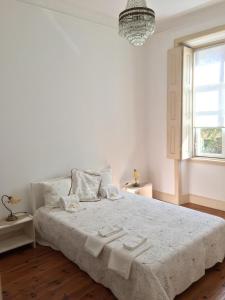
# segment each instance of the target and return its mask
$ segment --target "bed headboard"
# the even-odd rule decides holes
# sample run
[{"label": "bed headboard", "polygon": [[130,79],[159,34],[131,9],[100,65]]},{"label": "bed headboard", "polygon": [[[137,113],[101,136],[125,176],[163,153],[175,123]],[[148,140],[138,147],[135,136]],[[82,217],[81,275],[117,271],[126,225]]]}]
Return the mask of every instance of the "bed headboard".
[{"label": "bed headboard", "polygon": [[63,181],[68,180],[71,182],[71,177],[59,177],[61,178],[56,178],[39,182],[33,182],[30,184],[30,188],[32,205],[32,209],[33,215],[37,209],[43,206],[44,206],[44,184],[54,184],[54,183]]}]

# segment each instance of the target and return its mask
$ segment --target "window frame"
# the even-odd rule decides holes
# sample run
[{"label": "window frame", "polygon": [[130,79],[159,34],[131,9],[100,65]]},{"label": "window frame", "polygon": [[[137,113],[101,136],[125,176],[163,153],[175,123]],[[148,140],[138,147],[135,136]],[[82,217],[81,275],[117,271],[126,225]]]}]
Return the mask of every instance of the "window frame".
[{"label": "window frame", "polygon": [[[194,109],[194,104],[193,106],[192,114],[193,116],[193,120],[192,129],[193,135],[192,133],[193,156],[191,159],[206,159],[219,160],[224,160],[225,162],[225,128],[221,127],[209,127],[212,128],[221,128],[222,130],[222,154],[202,153],[204,152],[198,151],[198,150],[196,138],[196,131],[199,129],[196,127],[194,127],[194,116],[195,112]],[[220,45],[224,45],[225,47],[225,41],[219,41],[221,42],[216,42],[209,45],[205,45],[194,48],[193,49],[193,80],[192,97],[193,105],[195,101],[194,83],[194,79],[195,73],[194,69],[195,63],[195,53],[200,50],[212,48],[214,48]],[[214,84],[214,86],[208,88],[209,91],[210,90],[215,90],[215,87],[218,86],[218,90],[220,94],[224,88],[225,91],[225,74],[224,72],[223,84]],[[207,88],[208,87],[203,87],[202,90],[206,90]],[[225,59],[224,57],[224,61],[225,63]]]},{"label": "window frame", "polygon": [[[225,159],[225,128],[217,127],[209,127],[212,128],[218,128],[222,130],[222,154],[216,154],[208,153],[204,152],[204,153],[198,150],[197,141],[197,133],[196,131],[201,129],[203,128],[199,128],[193,127],[193,145],[194,151],[193,149],[194,158],[206,158],[221,159]],[[205,127],[204,129],[210,129]]]},{"label": "window frame", "polygon": [[[221,158],[200,157],[196,157],[194,152],[193,119],[193,88],[190,89],[190,94],[188,94],[189,87],[193,85],[193,75],[187,71],[189,64],[191,72],[193,72],[193,52],[197,49],[211,47],[218,45],[225,44],[225,24],[220,26],[197,32],[181,37],[175,39],[173,48],[168,49],[167,54],[167,158],[179,161],[189,160],[198,163],[214,164],[216,165],[225,166],[225,159]],[[191,82],[187,81],[189,76],[191,76]],[[188,97],[192,99],[188,101]]]}]

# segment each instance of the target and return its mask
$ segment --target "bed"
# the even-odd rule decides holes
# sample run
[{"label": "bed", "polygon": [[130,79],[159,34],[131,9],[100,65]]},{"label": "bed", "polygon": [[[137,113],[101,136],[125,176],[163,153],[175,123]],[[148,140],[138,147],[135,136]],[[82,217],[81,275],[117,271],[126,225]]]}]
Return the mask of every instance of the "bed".
[{"label": "bed", "polygon": [[[110,289],[115,296],[120,300],[170,300],[187,289],[192,283],[204,276],[205,270],[213,266],[218,262],[222,262],[225,255],[225,221],[220,218],[163,202],[124,192],[124,198],[116,201],[112,201],[105,199],[99,202],[89,203],[82,203],[82,210],[75,213],[69,213],[63,210],[44,207],[42,191],[39,184],[32,184],[32,192],[35,212],[34,219],[40,243],[60,251],[69,259],[90,275],[95,281]],[[114,224],[121,224],[130,233],[135,234],[140,233],[148,237],[151,245],[150,249],[136,258],[133,262],[129,279],[127,280],[107,268],[110,252],[121,240],[116,240],[105,246],[99,257],[95,258],[84,250],[84,245],[88,235],[97,232],[99,228],[109,223]]]}]

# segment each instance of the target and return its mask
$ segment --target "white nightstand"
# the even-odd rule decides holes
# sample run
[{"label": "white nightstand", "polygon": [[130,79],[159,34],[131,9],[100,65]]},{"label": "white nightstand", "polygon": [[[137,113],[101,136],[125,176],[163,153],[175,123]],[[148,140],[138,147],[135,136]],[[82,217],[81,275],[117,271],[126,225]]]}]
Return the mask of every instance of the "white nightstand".
[{"label": "white nightstand", "polygon": [[3,220],[0,221],[0,253],[2,253],[15,248],[25,245],[29,244],[33,244],[33,248],[34,247],[36,246],[35,239],[35,231],[33,221],[33,216],[26,214],[28,215],[23,215],[17,217],[19,218],[15,221],[9,222]]},{"label": "white nightstand", "polygon": [[152,198],[152,193],[153,195],[152,189],[153,191],[152,184],[150,183],[143,183],[145,184],[140,184],[140,186],[138,187],[133,187],[132,185],[128,185],[124,187],[124,190],[130,193],[136,194],[144,196],[151,198]]}]

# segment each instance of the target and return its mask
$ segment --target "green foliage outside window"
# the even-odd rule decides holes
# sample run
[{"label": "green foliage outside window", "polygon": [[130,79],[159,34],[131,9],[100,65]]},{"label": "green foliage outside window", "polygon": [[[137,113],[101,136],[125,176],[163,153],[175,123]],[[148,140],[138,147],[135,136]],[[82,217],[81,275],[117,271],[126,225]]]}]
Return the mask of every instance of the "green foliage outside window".
[{"label": "green foliage outside window", "polygon": [[202,152],[205,153],[209,153],[222,154],[222,129],[220,128],[203,128],[205,129],[201,129],[201,138],[202,142],[201,144]]}]

